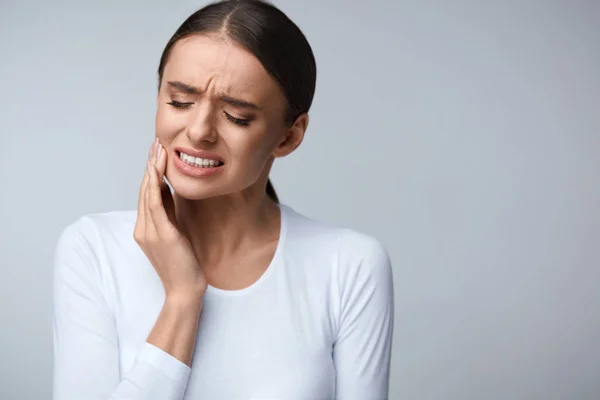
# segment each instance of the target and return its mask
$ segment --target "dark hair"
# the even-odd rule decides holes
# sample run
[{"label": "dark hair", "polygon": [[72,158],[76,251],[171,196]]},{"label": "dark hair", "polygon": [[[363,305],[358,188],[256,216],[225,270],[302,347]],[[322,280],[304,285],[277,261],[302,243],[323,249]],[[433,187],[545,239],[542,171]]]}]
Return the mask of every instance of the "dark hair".
[{"label": "dark hair", "polygon": [[[275,6],[265,1],[257,0],[226,0],[212,3],[195,12],[185,20],[168,42],[161,57],[158,70],[159,88],[162,80],[163,72],[173,45],[180,39],[196,34],[221,32],[254,55],[279,85],[286,97],[288,103],[284,117],[287,124],[291,125],[300,115],[309,111],[314,95],[316,80],[316,64],[312,50],[306,38],[297,25]],[[267,194],[274,202],[280,202],[269,178],[266,189]]]}]

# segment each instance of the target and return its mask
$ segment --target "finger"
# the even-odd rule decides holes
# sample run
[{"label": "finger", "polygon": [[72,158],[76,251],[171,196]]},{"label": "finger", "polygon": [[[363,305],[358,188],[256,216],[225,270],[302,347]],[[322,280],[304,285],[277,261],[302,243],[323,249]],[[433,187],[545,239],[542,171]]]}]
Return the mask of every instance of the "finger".
[{"label": "finger", "polygon": [[136,222],[134,228],[134,238],[137,242],[141,244],[144,239],[146,229],[145,194],[145,190],[146,182],[148,178],[148,174],[145,172],[142,184],[141,184],[138,198],[137,215]]},{"label": "finger", "polygon": [[[141,184],[139,190],[138,197],[138,201],[137,218],[136,225],[141,232],[145,232],[146,222],[147,218],[146,199],[146,190],[149,178],[148,168],[145,168],[144,176]],[[155,141],[149,149],[148,160],[152,159],[152,154],[154,147]]]},{"label": "finger", "polygon": [[153,168],[151,161],[149,160],[147,163],[146,173],[148,177],[147,180],[143,195],[144,199],[144,207],[145,229],[145,233],[147,238],[155,238],[157,233],[156,227],[153,221],[151,212],[150,210],[151,206],[150,193],[152,184]]},{"label": "finger", "polygon": [[142,182],[139,189],[138,198],[138,218],[142,218],[143,220],[145,213],[144,214],[145,207],[145,197],[146,187],[148,183],[149,177],[148,168],[145,168],[145,170]]},{"label": "finger", "polygon": [[158,172],[154,166],[155,165],[150,165],[150,175],[147,193],[148,208],[150,213],[150,217],[158,235],[164,235],[169,233],[173,228],[164,208],[159,180]]},{"label": "finger", "polygon": [[163,207],[171,223],[175,226],[177,226],[176,222],[175,213],[174,201],[173,196],[169,187],[166,182],[165,175],[167,163],[168,162],[166,150],[161,146],[159,148],[158,157],[156,163],[156,167],[158,174],[160,182],[161,196],[163,204]]},{"label": "finger", "polygon": [[158,138],[155,138],[150,148],[149,153],[149,157],[146,168],[145,177],[142,196],[140,196],[143,200],[143,205],[144,219],[145,223],[144,227],[146,238],[152,238],[156,236],[156,229],[153,224],[152,221],[148,206],[148,188],[150,184],[150,180],[152,172],[151,165],[155,162],[155,158],[158,142]]},{"label": "finger", "polygon": [[166,171],[167,160],[167,156],[166,151],[159,142],[157,146],[157,150],[155,159],[154,164],[156,168],[158,175],[160,185],[166,185],[163,179]]},{"label": "finger", "polygon": [[169,186],[166,183],[161,189],[161,195],[164,209],[171,223],[176,227],[178,226],[175,211],[175,207],[173,195]]}]

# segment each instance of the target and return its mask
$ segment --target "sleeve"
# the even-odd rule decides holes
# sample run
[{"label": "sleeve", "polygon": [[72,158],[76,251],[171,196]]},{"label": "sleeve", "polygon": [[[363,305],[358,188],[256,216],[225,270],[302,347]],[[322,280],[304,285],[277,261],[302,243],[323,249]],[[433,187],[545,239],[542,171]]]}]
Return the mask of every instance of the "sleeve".
[{"label": "sleeve", "polygon": [[90,241],[84,233],[89,227],[83,218],[65,228],[61,234],[54,255],[53,286],[53,347],[54,351],[53,400],[137,400],[146,399],[179,400],[183,398],[190,371],[188,366],[157,347],[145,342],[137,356],[133,367],[125,376],[121,376],[119,365],[119,347],[115,321],[103,294],[101,274],[98,260]]},{"label": "sleeve", "polygon": [[343,238],[340,249],[337,275],[338,287],[338,320],[337,335],[333,348],[333,356],[336,372],[336,400],[388,400],[392,340],[394,317],[394,303],[393,280],[391,264],[387,251],[378,241],[368,236],[353,233]]}]

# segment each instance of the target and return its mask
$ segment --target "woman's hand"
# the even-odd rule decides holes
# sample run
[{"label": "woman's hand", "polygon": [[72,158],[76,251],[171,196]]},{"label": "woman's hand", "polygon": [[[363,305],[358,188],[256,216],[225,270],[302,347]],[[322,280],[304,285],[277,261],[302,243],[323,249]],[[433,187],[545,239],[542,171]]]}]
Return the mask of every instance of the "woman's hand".
[{"label": "woman's hand", "polygon": [[146,170],[139,193],[138,212],[134,233],[134,238],[149,259],[163,283],[167,299],[197,300],[203,296],[207,287],[207,282],[194,254],[189,240],[177,229],[173,198],[169,188],[163,179],[167,163],[167,153],[156,138],[151,148]]}]

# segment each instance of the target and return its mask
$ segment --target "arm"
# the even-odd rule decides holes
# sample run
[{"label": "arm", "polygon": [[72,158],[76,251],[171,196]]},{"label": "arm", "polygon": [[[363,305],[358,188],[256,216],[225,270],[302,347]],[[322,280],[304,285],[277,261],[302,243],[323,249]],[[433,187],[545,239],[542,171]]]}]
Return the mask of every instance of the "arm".
[{"label": "arm", "polygon": [[73,400],[78,399],[93,400],[123,399],[134,400],[149,399],[180,400],[184,394],[190,370],[188,365],[193,349],[201,303],[185,301],[180,298],[168,298],[146,343],[142,346],[132,369],[122,377],[119,367],[119,349],[114,317],[105,299],[98,261],[89,240],[82,232],[86,230],[86,218],[66,228],[59,239],[54,258],[54,300],[53,309],[54,367],[54,400]]},{"label": "arm", "polygon": [[388,399],[392,338],[393,332],[394,308],[394,297],[391,265],[389,257],[383,246],[374,239],[352,232],[342,239],[336,280],[338,285],[338,334],[334,344],[333,355],[336,371],[336,400],[381,400]]}]

